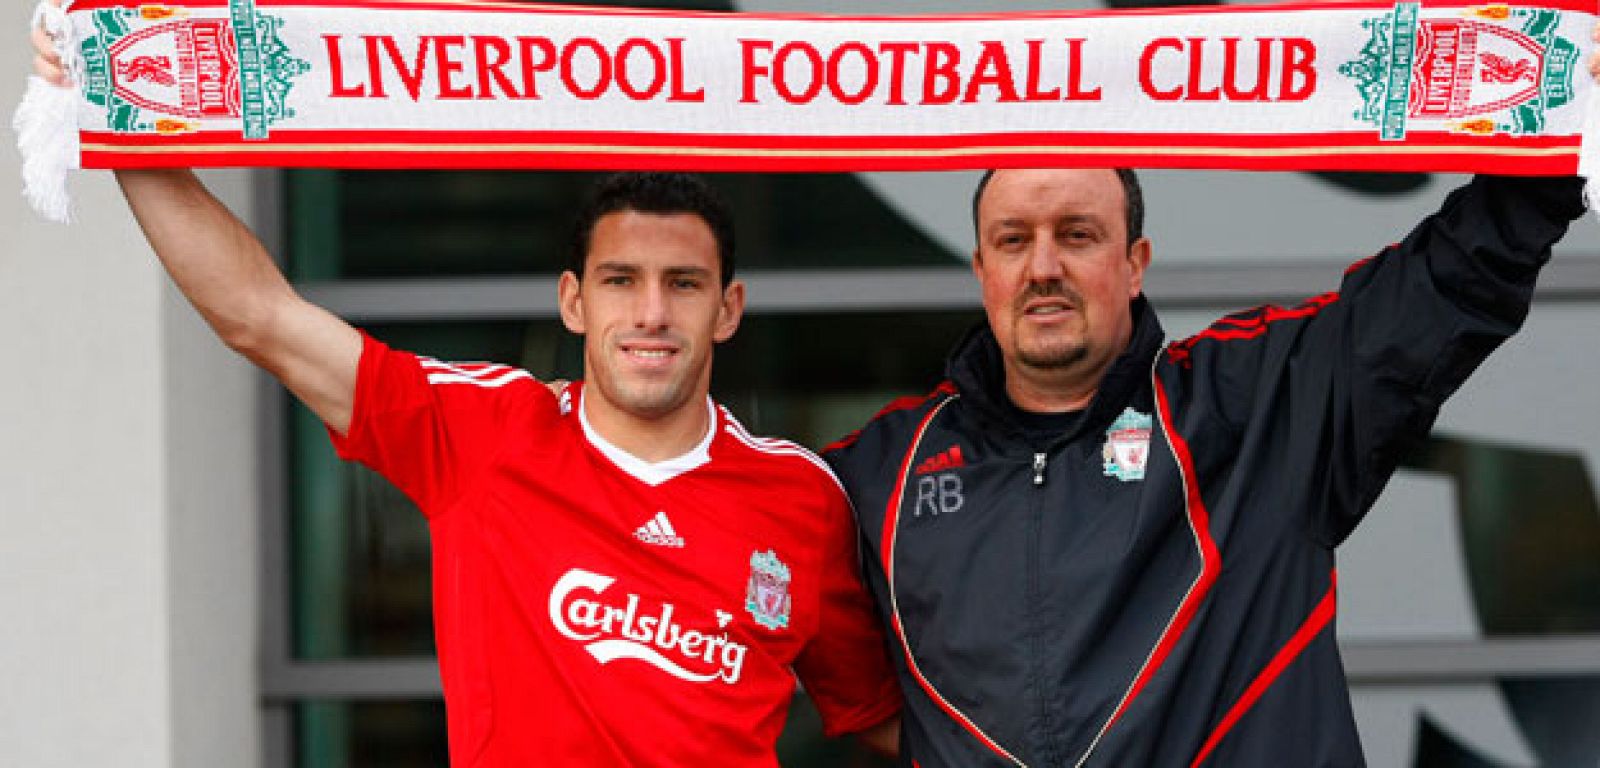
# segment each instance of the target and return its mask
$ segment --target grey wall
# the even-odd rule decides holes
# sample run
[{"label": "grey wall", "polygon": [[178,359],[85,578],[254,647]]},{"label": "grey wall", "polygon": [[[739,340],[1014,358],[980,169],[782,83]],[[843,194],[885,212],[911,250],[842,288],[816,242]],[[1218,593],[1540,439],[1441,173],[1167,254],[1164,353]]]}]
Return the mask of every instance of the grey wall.
[{"label": "grey wall", "polygon": [[[65,227],[43,223],[26,208],[18,192],[18,161],[9,129],[0,156],[0,361],[0,503],[0,747],[0,765],[34,768],[100,766],[207,768],[256,765],[260,751],[256,676],[259,464],[254,374],[214,342],[163,277],[107,173],[82,172],[73,180],[79,223]],[[31,5],[11,2],[0,16],[14,43],[0,49],[0,108],[8,119],[20,96],[30,54],[20,42]],[[214,176],[217,186],[233,203],[248,204],[251,185],[243,173]]]}]

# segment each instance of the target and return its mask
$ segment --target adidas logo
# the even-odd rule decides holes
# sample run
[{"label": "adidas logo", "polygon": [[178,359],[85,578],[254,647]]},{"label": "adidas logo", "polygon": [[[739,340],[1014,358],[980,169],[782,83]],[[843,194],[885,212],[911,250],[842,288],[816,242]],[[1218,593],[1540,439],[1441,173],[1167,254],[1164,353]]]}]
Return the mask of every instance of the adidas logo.
[{"label": "adidas logo", "polygon": [[952,445],[951,447],[926,459],[916,467],[915,474],[923,475],[962,467],[966,465],[959,445]]},{"label": "adidas logo", "polygon": [[635,530],[634,537],[645,543],[665,547],[681,548],[685,546],[685,540],[678,535],[663,511],[658,511],[652,519]]}]

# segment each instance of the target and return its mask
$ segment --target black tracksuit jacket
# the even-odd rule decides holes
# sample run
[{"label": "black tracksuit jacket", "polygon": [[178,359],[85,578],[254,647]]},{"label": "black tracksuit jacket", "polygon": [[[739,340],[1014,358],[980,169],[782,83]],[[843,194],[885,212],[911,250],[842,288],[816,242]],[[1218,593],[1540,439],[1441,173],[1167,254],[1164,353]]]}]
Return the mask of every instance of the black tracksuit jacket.
[{"label": "black tracksuit jacket", "polygon": [[1570,220],[1583,213],[1578,180],[1479,178],[1457,192],[1402,242],[1348,269],[1340,289],[1293,308],[1263,307],[1228,316],[1192,338],[1166,343],[1154,312],[1142,298],[1132,302],[1136,330],[1075,428],[1041,445],[1027,439],[1007,407],[1000,353],[991,331],[980,326],[952,351],[945,382],[927,397],[898,401],[825,453],[852,497],[863,534],[865,575],[886,623],[906,696],[903,762],[929,768],[984,766],[1359,766],[1364,764],[1335,637],[1335,549],[1379,495],[1404,451],[1427,434],[1442,402],[1525,317],[1538,270]]}]

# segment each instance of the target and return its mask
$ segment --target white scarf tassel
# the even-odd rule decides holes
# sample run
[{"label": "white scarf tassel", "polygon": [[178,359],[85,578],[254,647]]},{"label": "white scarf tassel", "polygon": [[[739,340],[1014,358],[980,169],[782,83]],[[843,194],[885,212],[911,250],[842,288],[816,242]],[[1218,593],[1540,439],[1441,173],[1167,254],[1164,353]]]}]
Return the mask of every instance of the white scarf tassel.
[{"label": "white scarf tassel", "polygon": [[43,26],[56,42],[56,49],[74,86],[58,87],[37,76],[30,76],[26,92],[13,118],[13,124],[22,158],[22,172],[25,196],[36,211],[51,221],[66,223],[70,220],[70,199],[66,183],[68,171],[79,167],[80,151],[77,121],[78,84],[82,82],[83,68],[65,11],[47,2],[40,2],[33,16],[33,27]]},{"label": "white scarf tassel", "polygon": [[[1590,210],[1600,217],[1600,93],[1591,93],[1583,120],[1582,139],[1579,156],[1578,175],[1586,179],[1584,196]],[[1585,68],[1580,76],[1587,78],[1588,74]]]}]

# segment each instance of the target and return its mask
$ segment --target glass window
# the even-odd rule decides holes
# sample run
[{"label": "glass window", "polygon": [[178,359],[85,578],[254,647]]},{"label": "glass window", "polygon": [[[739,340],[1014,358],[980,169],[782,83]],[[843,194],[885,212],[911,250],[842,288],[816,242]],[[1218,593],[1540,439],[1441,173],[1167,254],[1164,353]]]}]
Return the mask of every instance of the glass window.
[{"label": "glass window", "polygon": [[443,701],[306,701],[294,707],[294,754],[297,765],[307,768],[438,768],[449,764],[445,729],[446,723]]},{"label": "glass window", "polygon": [[1463,553],[1476,614],[1486,635],[1600,633],[1600,500],[1581,455],[1437,434],[1410,456],[1406,466],[1451,478],[1457,484]]},{"label": "glass window", "polygon": [[[465,171],[295,171],[288,173],[288,207],[295,221],[290,272],[300,281],[555,273],[565,268],[576,209],[598,174]],[[852,174],[714,174],[706,176],[728,201],[738,227],[738,268],[850,268],[896,266],[947,266],[962,263],[891,209]]]}]

